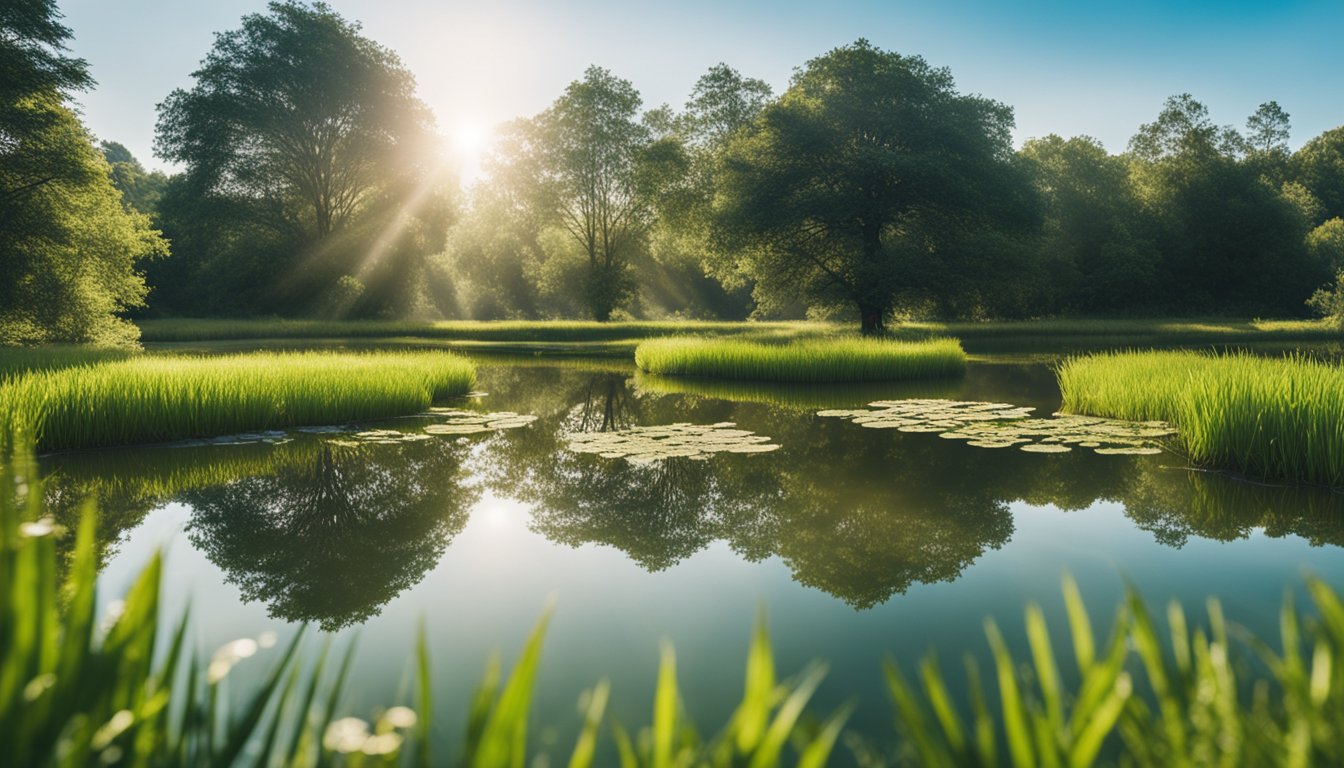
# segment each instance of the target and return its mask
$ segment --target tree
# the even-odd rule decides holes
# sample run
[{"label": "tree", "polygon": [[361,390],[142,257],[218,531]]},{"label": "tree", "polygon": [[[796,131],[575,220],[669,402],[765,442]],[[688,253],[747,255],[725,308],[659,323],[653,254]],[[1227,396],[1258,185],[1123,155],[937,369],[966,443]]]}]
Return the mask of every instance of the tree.
[{"label": "tree", "polygon": [[131,210],[152,216],[156,213],[159,201],[169,180],[164,173],[157,171],[147,171],[125,146],[116,142],[102,141],[99,146],[110,168],[112,185],[121,193],[123,206]]},{"label": "tree", "polygon": [[1289,116],[1276,102],[1271,101],[1261,105],[1248,119],[1246,125],[1245,143],[1248,150],[1247,160],[1272,181],[1281,184],[1285,179],[1291,154],[1288,148],[1291,126]]},{"label": "tree", "polygon": [[1011,110],[1000,103],[956,92],[950,72],[929,66],[923,59],[883,51],[862,40],[811,60],[795,76],[786,94],[763,110],[750,130],[735,135],[725,155],[716,197],[715,226],[717,240],[757,282],[756,298],[766,304],[802,299],[821,306],[845,305],[857,310],[865,333],[880,332],[902,289],[919,287],[919,270],[940,257],[942,248],[962,231],[986,224],[1022,220],[1029,191],[1010,163]]},{"label": "tree", "polygon": [[1145,211],[1156,229],[1155,239],[1162,254],[1163,303],[1183,311],[1229,314],[1267,314],[1300,312],[1304,299],[1328,276],[1308,257],[1303,240],[1311,224],[1302,216],[1302,206],[1291,186],[1279,186],[1253,164],[1240,161],[1246,143],[1232,128],[1216,126],[1209,118],[1207,109],[1187,93],[1169,98],[1155,122],[1143,125],[1130,144],[1133,177]]},{"label": "tree", "polygon": [[1333,218],[1344,218],[1344,126],[1325,131],[1309,141],[1293,156],[1292,163],[1296,179],[1308,189],[1321,205],[1317,224]]},{"label": "tree", "polygon": [[144,303],[145,287],[135,265],[142,258],[166,253],[166,245],[144,217],[123,211],[108,175],[108,168],[74,113],[64,103],[70,91],[91,84],[84,62],[62,54],[68,34],[52,2],[25,0],[0,7],[0,121],[0,280],[0,344],[89,343],[104,345],[133,345],[139,331],[116,314]]},{"label": "tree", "polygon": [[[424,257],[441,250],[443,233],[430,231],[423,248],[401,242],[398,236],[431,220],[441,223],[446,206],[444,180],[435,173],[432,114],[414,94],[415,81],[394,53],[360,34],[360,25],[347,21],[323,3],[272,2],[267,13],[247,15],[238,29],[218,34],[190,89],[173,91],[159,107],[156,153],[187,168],[177,193],[210,205],[175,204],[173,211],[187,218],[166,222],[175,229],[211,229],[200,217],[218,210],[230,215],[221,249],[191,254],[199,262],[221,261],[256,270],[246,281],[265,285],[257,307],[292,312],[297,307],[337,313],[353,309],[312,301],[313,296],[345,295],[352,281],[367,290],[360,302],[371,312],[406,310],[417,298],[403,296],[402,275],[422,269]],[[236,233],[239,246],[255,247],[258,234],[269,240],[262,263],[246,264],[252,254],[228,246]],[[188,241],[220,242],[188,235]]]},{"label": "tree", "polygon": [[630,296],[632,288],[629,271],[632,260],[644,251],[650,218],[648,199],[640,185],[640,166],[650,142],[649,129],[637,120],[642,99],[631,83],[595,66],[587,69],[582,80],[572,82],[550,108],[536,117],[514,124],[515,135],[511,155],[501,159],[504,173],[514,178],[517,192],[526,197],[540,220],[562,228],[587,261],[587,272],[583,295],[592,318],[604,322]]},{"label": "tree", "polygon": [[1128,163],[1122,158],[1110,155],[1098,141],[1089,137],[1063,138],[1054,135],[1028,141],[1019,153],[1026,163],[1046,211],[1042,252],[1052,279],[1062,294],[1055,298],[1061,308],[1085,311],[1113,311],[1142,307],[1151,301],[1157,277],[1158,253],[1142,231],[1139,204],[1129,176]]}]

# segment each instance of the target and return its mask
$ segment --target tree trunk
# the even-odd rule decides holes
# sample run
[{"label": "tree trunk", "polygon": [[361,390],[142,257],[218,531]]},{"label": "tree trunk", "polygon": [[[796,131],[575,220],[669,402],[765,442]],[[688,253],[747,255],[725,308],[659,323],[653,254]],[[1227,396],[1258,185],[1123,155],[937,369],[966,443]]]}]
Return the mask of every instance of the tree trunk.
[{"label": "tree trunk", "polygon": [[861,321],[861,332],[865,337],[885,334],[885,310],[875,303],[860,301],[858,305]]}]

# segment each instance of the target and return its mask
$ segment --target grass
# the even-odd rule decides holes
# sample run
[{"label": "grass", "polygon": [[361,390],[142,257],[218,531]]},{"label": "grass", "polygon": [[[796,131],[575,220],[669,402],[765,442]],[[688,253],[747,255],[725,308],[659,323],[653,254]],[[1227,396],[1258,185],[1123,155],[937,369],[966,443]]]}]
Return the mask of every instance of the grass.
[{"label": "grass", "polygon": [[122,360],[131,357],[134,353],[128,350],[111,348],[99,348],[72,346],[48,346],[31,348],[11,347],[0,347],[0,381],[21,374],[35,371],[54,370],[82,366],[107,361]]},{"label": "grass", "polygon": [[[0,457],[0,739],[7,763],[39,766],[126,765],[479,766],[525,765],[531,756],[532,703],[547,619],[543,616],[507,677],[493,661],[470,700],[464,737],[452,754],[434,752],[430,732],[445,725],[434,721],[432,645],[422,627],[411,656],[413,686],[404,705],[377,711],[370,720],[339,715],[352,655],[332,662],[326,647],[308,661],[302,631],[274,652],[250,637],[231,642],[206,657],[189,647],[188,618],[165,619],[161,605],[162,562],[154,556],[125,595],[118,615],[97,617],[96,510],[89,504],[79,524],[70,568],[59,578],[55,538],[64,534],[44,513],[40,484],[30,452]],[[947,765],[1082,766],[1118,762],[1138,766],[1339,765],[1344,755],[1344,604],[1328,584],[1307,580],[1316,615],[1307,619],[1286,599],[1281,612],[1279,649],[1229,625],[1217,600],[1209,601],[1205,619],[1193,623],[1177,603],[1167,606],[1165,634],[1133,590],[1118,608],[1102,643],[1073,581],[1064,579],[1067,633],[1052,633],[1038,606],[1026,608],[1027,654],[1015,655],[992,620],[985,622],[992,670],[986,678],[969,659],[966,704],[957,703],[936,658],[924,658],[914,684],[894,661],[884,665],[885,679],[894,704],[897,741],[878,742],[878,734],[849,734],[846,740],[872,764]],[[585,694],[580,729],[567,763],[575,768],[592,766],[604,741],[623,767],[826,765],[839,743],[852,706],[818,716],[808,708],[827,671],[817,662],[788,679],[778,678],[763,614],[747,649],[742,698],[727,721],[707,739],[696,730],[679,693],[674,650],[664,646],[649,724],[632,732],[605,716],[611,688],[604,679]],[[233,668],[257,654],[273,660],[257,683],[226,691]],[[1062,660],[1052,644],[1067,640]]]},{"label": "grass", "polygon": [[[797,321],[776,322],[644,321],[599,323],[588,321],[332,321],[261,319],[166,319],[140,321],[144,343],[176,343],[268,339],[415,339],[541,349],[547,344],[609,346],[650,338],[690,334],[723,336],[750,335],[792,338],[823,336],[852,329],[852,324]],[[1040,320],[971,322],[899,322],[888,326],[891,336],[909,340],[948,336],[988,349],[1055,342],[1095,346],[1325,342],[1344,342],[1344,329],[1333,321],[1133,318],[1129,319],[1055,319]]]},{"label": "grass", "polygon": [[838,336],[779,343],[751,340],[678,337],[642,342],[635,351],[636,367],[647,373],[669,376],[689,376],[737,380],[810,383],[888,381],[939,378],[959,375],[965,371],[966,356],[955,339],[912,341]]},{"label": "grass", "polygon": [[34,436],[38,450],[47,451],[159,442],[419,413],[437,399],[468,393],[474,382],[475,368],[469,361],[447,352],[395,352],[348,354],[310,353],[257,353],[204,357],[182,356],[150,356],[28,373],[0,382],[0,424],[9,424]]},{"label": "grass", "polygon": [[1344,367],[1301,356],[1278,358],[1186,352],[1124,352],[1075,357],[1064,362],[1057,372],[1065,411],[1133,420],[1161,419],[1170,422],[1178,428],[1178,440],[1190,459],[1202,465],[1234,470],[1256,478],[1344,487]]},{"label": "grass", "polygon": [[788,334],[829,332],[836,327],[829,324],[802,322],[632,321],[626,322],[564,321],[335,321],[271,319],[166,319],[140,321],[143,342],[184,342],[237,339],[360,338],[419,338],[455,341],[568,343],[614,341],[682,334],[690,332],[725,335],[746,334]]}]

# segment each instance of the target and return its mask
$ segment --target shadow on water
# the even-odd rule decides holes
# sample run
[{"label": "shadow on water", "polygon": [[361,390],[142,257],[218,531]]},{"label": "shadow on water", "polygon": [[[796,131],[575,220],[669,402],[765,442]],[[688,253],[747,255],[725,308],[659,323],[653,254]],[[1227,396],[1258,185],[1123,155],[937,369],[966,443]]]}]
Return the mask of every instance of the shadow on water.
[{"label": "shadow on water", "polygon": [[[1059,403],[1053,375],[1045,364],[974,364],[964,379],[950,382],[849,388],[778,387],[671,380],[575,367],[508,365],[481,370],[489,408],[539,416],[531,426],[496,434],[385,445],[335,446],[316,435],[300,434],[282,444],[142,448],[45,457],[46,493],[63,524],[73,525],[82,498],[101,500],[100,538],[106,559],[150,511],[173,501],[187,505],[186,534],[248,601],[261,601],[277,619],[315,622],[330,630],[365,621],[436,566],[486,490],[530,507],[529,529],[557,544],[613,546],[647,571],[666,571],[720,540],[747,561],[779,558],[797,583],[826,592],[856,609],[868,609],[919,584],[953,581],[987,552],[1008,545],[1015,532],[1012,504],[1020,502],[1081,514],[1101,501],[1119,503],[1133,523],[1166,546],[1181,547],[1193,537],[1228,542],[1261,530],[1270,537],[1297,535],[1313,545],[1344,546],[1344,495],[1314,489],[1265,487],[1180,467],[1174,456],[1102,456],[1082,452],[1045,456],[1013,450],[978,449],[933,435],[866,429],[844,420],[817,417],[814,411],[902,397],[940,397],[1030,405],[1047,414]],[[674,458],[643,464],[569,450],[569,435],[675,423],[729,423],[771,439],[781,449],[762,454],[715,453],[704,460]],[[416,420],[400,420],[384,426],[413,429]]]}]

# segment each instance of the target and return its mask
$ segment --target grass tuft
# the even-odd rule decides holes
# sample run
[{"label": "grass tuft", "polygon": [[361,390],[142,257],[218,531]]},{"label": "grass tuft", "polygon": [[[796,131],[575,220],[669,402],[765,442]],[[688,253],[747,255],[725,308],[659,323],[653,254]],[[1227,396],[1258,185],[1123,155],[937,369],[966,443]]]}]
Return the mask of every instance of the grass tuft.
[{"label": "grass tuft", "polygon": [[1208,466],[1230,469],[1255,477],[1344,487],[1344,367],[1304,357],[1268,358],[1241,353],[1224,355],[1192,352],[1122,352],[1070,358],[1057,371],[1065,411],[1133,420],[1161,419],[1178,427],[1178,439],[1192,461]]},{"label": "grass tuft", "polygon": [[446,352],[342,354],[310,353],[257,353],[210,357],[150,356],[28,373],[0,381],[0,420],[34,436],[38,450],[47,451],[159,442],[403,415],[422,411],[437,399],[468,393],[474,382],[475,368],[468,360]]},{"label": "grass tuft", "polygon": [[658,375],[707,377],[740,380],[811,383],[887,381],[949,377],[963,374],[966,363],[965,353],[956,339],[935,339],[924,341],[901,341],[852,337],[835,337],[800,340],[782,344],[749,340],[694,337],[673,337],[642,342],[635,351],[636,366],[642,371]]}]

